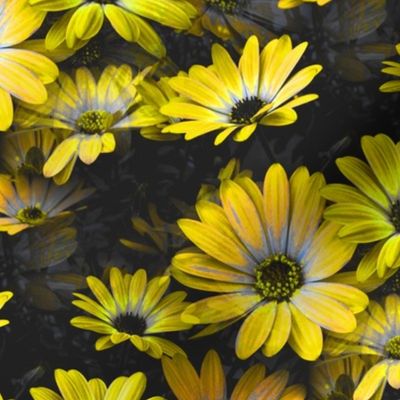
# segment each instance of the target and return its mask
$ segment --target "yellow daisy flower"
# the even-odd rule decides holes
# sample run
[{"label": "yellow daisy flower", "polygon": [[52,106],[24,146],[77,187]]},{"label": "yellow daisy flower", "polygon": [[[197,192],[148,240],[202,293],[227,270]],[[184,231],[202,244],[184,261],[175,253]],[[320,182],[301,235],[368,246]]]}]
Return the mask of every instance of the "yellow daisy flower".
[{"label": "yellow daisy flower", "polygon": [[17,132],[9,135],[5,135],[0,138],[0,145],[1,151],[0,158],[0,162],[7,173],[14,176],[21,172],[26,173],[31,173],[42,174],[43,165],[54,149],[56,145],[56,137],[51,129],[46,129],[48,128],[25,132]]},{"label": "yellow daisy flower", "polygon": [[225,375],[221,361],[218,355],[213,349],[207,352],[202,364],[200,374],[198,374],[193,366],[187,358],[180,354],[176,354],[172,359],[164,356],[162,359],[162,366],[165,378],[171,389],[178,400],[209,400],[220,399],[241,400],[263,399],[274,400],[304,400],[306,393],[305,388],[301,385],[294,385],[287,387],[289,375],[287,371],[282,370],[266,376],[266,370],[264,365],[260,364],[253,365],[242,375],[233,389],[232,394],[228,397],[228,392]]},{"label": "yellow daisy flower", "polygon": [[299,6],[303,4],[315,3],[319,6],[323,6],[331,2],[333,0],[279,0],[278,3],[278,7],[282,9],[290,9]]},{"label": "yellow daisy flower", "polygon": [[14,181],[8,175],[0,175],[0,213],[4,214],[0,219],[0,232],[6,232],[10,235],[16,234],[26,229],[40,225],[55,217],[61,217],[69,215],[65,210],[93,193],[93,189],[87,188],[83,188],[81,183],[76,181],[60,187],[48,180],[40,176],[29,176],[18,174]]},{"label": "yellow daisy flower", "polygon": [[353,397],[354,400],[368,400],[378,393],[382,393],[387,383],[393,388],[399,390],[400,388],[400,297],[396,294],[390,294],[384,298],[382,304],[375,301],[371,300],[367,310],[358,316],[358,326],[355,332],[345,335],[334,334],[329,337],[326,341],[326,346],[324,350],[329,355],[336,356],[347,354],[359,354],[372,355],[376,356],[376,361],[367,371],[356,388]]},{"label": "yellow daisy flower", "polygon": [[15,46],[27,39],[40,27],[45,17],[45,12],[31,8],[26,0],[15,0],[11,1],[2,1],[0,5],[0,125],[0,131],[5,131],[10,127],[13,121],[13,109],[12,96],[31,104],[42,104],[47,100],[47,94],[45,85],[54,81],[58,74],[58,68],[52,61],[40,54],[22,49],[15,48]]},{"label": "yellow daisy flower", "polygon": [[[0,311],[8,301],[13,297],[13,293],[9,291],[2,291],[4,292],[0,292]],[[0,327],[3,327],[9,324],[9,320],[1,319],[0,320]],[[1,394],[0,396],[1,398]]]},{"label": "yellow daisy flower", "polygon": [[118,0],[114,2],[102,2],[87,0],[28,0],[35,9],[47,12],[67,11],[57,21],[48,32],[46,38],[46,48],[55,49],[65,41],[68,48],[74,48],[83,42],[89,40],[98,34],[101,29],[106,18],[117,33],[124,39],[130,42],[135,42],[152,54],[158,57],[164,57],[166,51],[160,37],[152,27],[147,20],[153,21],[178,30],[188,30],[191,26],[191,20],[196,14],[195,8],[186,0]]},{"label": "yellow daisy flower", "polygon": [[[323,360],[312,365],[310,376],[310,387],[311,391],[310,396],[310,400],[353,400],[354,391],[375,358],[368,360],[357,355],[347,357],[329,360]],[[373,400],[380,400],[382,397],[382,390],[374,395]]]},{"label": "yellow daisy flower", "polygon": [[110,279],[111,293],[99,278],[92,276],[87,277],[87,284],[95,296],[98,302],[94,301],[89,297],[79,293],[73,293],[78,299],[72,303],[93,316],[79,316],[72,319],[71,324],[78,328],[95,332],[103,335],[96,342],[95,346],[98,351],[107,349],[126,341],[130,341],[138,350],[146,353],[152,357],[160,359],[163,354],[171,356],[177,353],[185,354],[181,348],[168,340],[154,335],[166,332],[182,331],[190,328],[191,324],[181,321],[180,315],[189,303],[183,301],[186,296],[185,292],[174,292],[164,296],[169,286],[170,280],[169,276],[162,276],[156,277],[147,282],[147,275],[145,269],[140,269],[132,275],[127,273],[123,275],[120,269],[113,267],[110,272]]},{"label": "yellow daisy flower", "polygon": [[139,128],[160,123],[166,120],[153,105],[138,105],[141,99],[137,91],[136,85],[143,77],[142,73],[132,77],[132,70],[127,64],[119,67],[111,66],[106,67],[97,82],[88,68],[80,68],[76,70],[75,82],[67,74],[61,73],[58,81],[49,87],[49,99],[44,105],[33,108],[18,110],[17,119],[22,127],[41,127],[45,126],[60,129],[66,132],[66,139],[59,144],[44,165],[43,174],[47,177],[56,177],[57,183],[62,184],[68,180],[78,157],[86,164],[92,164],[101,153],[109,153],[114,151],[116,143],[114,133],[120,131],[126,131],[131,128]]},{"label": "yellow daisy flower", "polygon": [[236,337],[236,355],[245,360],[261,348],[267,357],[277,354],[287,341],[299,356],[307,360],[316,360],[322,351],[322,328],[336,332],[352,332],[356,326],[355,313],[361,312],[368,303],[368,297],[361,291],[348,285],[333,283],[325,280],[339,271],[351,259],[356,245],[346,243],[337,237],[338,225],[330,222],[320,223],[325,203],[318,193],[325,184],[323,174],[317,173],[310,176],[306,167],[299,167],[289,179],[281,164],[274,164],[266,172],[262,193],[254,181],[247,177],[223,181],[220,188],[221,206],[213,202],[197,201],[196,208],[201,221],[182,219],[177,222],[184,233],[199,249],[185,249],[173,258],[171,271],[176,280],[189,287],[206,291],[224,293],[211,297],[207,297],[192,304],[184,311],[182,318],[185,322],[197,324],[212,324],[195,336],[202,336],[223,329],[239,319],[245,318]]},{"label": "yellow daisy flower", "polygon": [[[140,400],[145,392],[147,381],[145,374],[141,372],[134,373],[128,377],[122,376],[117,378],[107,387],[103,380],[96,378],[88,380],[77,370],[68,370],[56,369],[54,375],[59,393],[44,387],[30,388],[30,394],[34,400],[90,400],[94,399],[99,400]],[[165,400],[160,396],[154,396],[146,400]]]},{"label": "yellow daisy flower", "polygon": [[288,34],[269,42],[260,53],[257,36],[251,36],[246,43],[238,67],[234,62],[225,48],[218,44],[212,45],[212,64],[209,68],[197,65],[191,67],[188,76],[177,76],[170,79],[169,85],[183,97],[176,101],[172,101],[161,108],[161,112],[171,117],[182,120],[163,129],[163,132],[185,134],[185,139],[190,140],[213,131],[220,131],[215,140],[216,145],[220,144],[230,135],[234,133],[234,141],[245,141],[250,137],[259,124],[263,125],[280,126],[294,123],[298,117],[293,108],[317,99],[319,95],[313,94],[297,96],[314,78],[323,68],[319,65],[312,65],[302,69],[288,80],[290,74],[306,50],[307,42],[302,43],[294,48]]},{"label": "yellow daisy flower", "polygon": [[333,221],[342,225],[338,233],[341,238],[351,244],[370,243],[374,245],[364,256],[357,269],[357,278],[362,281],[368,279],[376,270],[380,278],[385,275],[387,268],[395,268],[400,266],[400,178],[400,160],[399,143],[395,144],[389,137],[383,134],[379,134],[375,136],[364,136],[361,140],[361,144],[367,163],[357,158],[349,156],[337,159],[336,163],[341,172],[355,187],[345,184],[331,184],[322,189],[322,195],[327,199],[337,203],[328,207],[324,215],[326,219]]},{"label": "yellow daisy flower", "polygon": [[[400,77],[400,62],[390,61],[385,61],[382,63],[388,66],[384,68],[383,67],[382,72],[393,76],[397,78],[398,77]],[[383,84],[378,88],[382,92],[390,93],[395,92],[400,92],[400,79],[396,79],[387,82]],[[400,55],[400,44],[399,42],[396,46],[396,50],[398,55]]]}]

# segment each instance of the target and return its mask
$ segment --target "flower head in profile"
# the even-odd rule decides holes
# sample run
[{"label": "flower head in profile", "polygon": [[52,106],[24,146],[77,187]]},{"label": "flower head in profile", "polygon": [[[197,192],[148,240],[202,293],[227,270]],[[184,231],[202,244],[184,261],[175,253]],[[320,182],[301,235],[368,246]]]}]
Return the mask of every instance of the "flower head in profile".
[{"label": "flower head in profile", "polygon": [[89,165],[96,161],[100,154],[113,152],[116,144],[114,133],[156,124],[166,120],[153,105],[138,105],[141,98],[138,94],[136,84],[144,77],[141,73],[136,76],[132,76],[132,69],[127,65],[116,67],[111,65],[105,68],[97,82],[89,69],[83,67],[76,70],[75,81],[70,78],[67,74],[61,73],[58,81],[49,87],[49,99],[44,105],[34,108],[23,108],[19,110],[18,119],[22,127],[48,127],[63,130],[66,138],[58,145],[44,165],[43,174],[47,177],[54,177],[57,183],[65,183],[69,178],[78,157],[83,162]]},{"label": "flower head in profile", "polygon": [[147,20],[153,21],[178,30],[185,30],[191,28],[191,20],[196,14],[195,8],[186,0],[119,0],[111,2],[105,1],[79,0],[63,0],[59,1],[39,0],[29,0],[30,4],[37,10],[48,12],[56,12],[65,11],[48,32],[46,38],[46,47],[53,50],[66,42],[67,47],[74,48],[91,39],[99,33],[106,18],[115,31],[124,39],[130,42],[135,42],[148,51],[156,56],[161,57],[165,56],[165,48],[160,37],[152,27]]},{"label": "flower head in profile", "polygon": [[261,40],[267,40],[277,36],[263,26],[267,23],[272,25],[272,21],[276,22],[277,13],[280,13],[275,4],[268,4],[268,1],[252,0],[187,0],[197,8],[197,14],[189,31],[188,32],[197,36],[202,36],[207,30],[217,37],[223,40],[228,40],[235,45],[241,43],[243,38],[248,37],[253,33]]},{"label": "flower head in profile", "polygon": [[[31,388],[30,391],[33,400],[42,400],[46,399],[51,400],[75,400],[79,399],[114,400],[141,400],[146,388],[147,383],[147,379],[144,373],[140,372],[134,373],[128,377],[124,376],[117,377],[108,387],[100,378],[95,378],[88,380],[77,370],[67,370],[57,369],[54,374],[55,379],[59,393],[44,387],[39,387]],[[154,396],[146,400],[165,400],[160,396]]]},{"label": "flower head in profile", "polygon": [[218,174],[217,179],[217,184],[212,183],[208,183],[202,184],[199,191],[197,195],[197,201],[202,200],[216,201],[217,203],[219,200],[219,187],[220,183],[227,179],[233,180],[237,178],[244,177],[252,178],[252,171],[247,169],[242,169],[241,166],[240,159],[236,158],[231,158],[226,165],[221,168]]},{"label": "flower head in profile", "polygon": [[313,3],[318,5],[319,6],[323,6],[331,2],[333,0],[278,0],[278,7],[282,9],[289,9],[300,6],[300,5],[305,4]]},{"label": "flower head in profile", "polygon": [[[310,379],[310,386],[311,392],[309,397],[313,400],[353,400],[353,395],[356,388],[376,357],[365,357],[363,358],[357,355],[352,356],[344,357],[333,359],[325,359],[315,363],[311,368]],[[382,396],[382,391],[376,394],[373,400],[380,400]]]},{"label": "flower head in profile", "polygon": [[[131,218],[132,227],[136,235],[135,241],[124,238],[119,241],[125,246],[137,252],[154,256],[161,255],[168,258],[168,263],[170,259],[170,253],[172,249],[176,249],[182,247],[182,234],[176,223],[169,223],[161,218],[154,203],[150,203],[148,206],[148,219],[145,219],[139,216],[135,216]],[[137,238],[138,235],[140,239]]]},{"label": "flower head in profile", "polygon": [[[0,292],[0,311],[8,301],[13,297],[13,293],[9,291],[2,291],[4,292]],[[1,319],[0,320],[0,327],[3,327],[9,324],[9,320]]]},{"label": "flower head in profile", "polygon": [[332,356],[337,356],[349,354],[370,355],[375,356],[375,361],[364,375],[354,391],[353,400],[368,400],[382,393],[387,383],[393,388],[399,390],[400,388],[400,297],[396,294],[390,294],[383,299],[381,303],[371,300],[367,310],[358,315],[358,327],[353,333],[347,334],[331,334],[326,341],[326,345],[323,351]]},{"label": "flower head in profile", "polygon": [[298,168],[289,179],[281,164],[274,164],[266,172],[262,192],[254,181],[247,177],[240,177],[233,180],[224,180],[220,187],[220,205],[214,202],[198,201],[196,207],[200,220],[182,219],[177,222],[187,238],[199,249],[187,248],[173,258],[171,272],[175,279],[187,286],[205,291],[221,293],[198,301],[188,306],[182,315],[184,321],[196,324],[211,324],[195,336],[202,336],[225,328],[240,319],[244,319],[236,338],[236,355],[245,360],[261,348],[265,356],[272,356],[278,353],[287,342],[305,360],[316,360],[321,353],[323,343],[322,328],[336,332],[352,332],[356,327],[355,313],[361,312],[368,305],[368,297],[361,291],[348,285],[325,281],[343,268],[353,255],[355,245],[347,243],[337,237],[338,225],[330,222],[321,222],[324,204],[319,192],[324,185],[324,177],[319,172],[311,175],[305,167]]},{"label": "flower head in profile", "polygon": [[[200,374],[198,374],[193,366],[187,358],[181,354],[177,354],[171,359],[164,356],[162,359],[162,366],[165,377],[177,400],[206,400],[221,399],[242,400],[262,399],[275,400],[304,400],[306,394],[305,389],[302,385],[296,385],[288,386],[289,373],[283,370],[270,374],[266,375],[265,365],[257,364],[249,368],[240,378],[234,388],[227,388],[225,375],[221,361],[218,355],[213,349],[207,352],[202,364]],[[231,391],[231,395],[227,394]]]},{"label": "flower head in profile", "polygon": [[[382,62],[387,66],[381,70],[386,74],[391,75],[396,78],[400,78],[400,62],[392,61],[386,61]],[[380,91],[385,93],[400,92],[400,79],[395,79],[382,84],[379,88]],[[400,55],[400,42],[396,46],[397,55]]]},{"label": "flower head in profile", "polygon": [[383,134],[379,134],[375,136],[364,136],[360,142],[367,162],[355,157],[349,156],[337,159],[336,163],[341,172],[353,185],[341,184],[331,184],[322,189],[322,195],[327,199],[336,203],[328,207],[324,215],[326,219],[336,222],[342,226],[337,234],[345,241],[355,244],[361,243],[373,245],[360,262],[357,271],[357,279],[364,281],[376,272],[380,278],[385,275],[388,268],[396,268],[400,266],[400,202],[400,158],[399,145],[393,142],[391,138]]},{"label": "flower head in profile", "polygon": [[54,218],[63,218],[71,213],[65,210],[89,196],[94,190],[90,188],[83,188],[82,182],[76,181],[72,181],[61,188],[50,181],[40,176],[35,175],[29,176],[22,174],[18,174],[15,179],[11,179],[8,175],[0,175],[0,213],[3,214],[0,219],[0,232],[6,232],[10,235],[16,234],[26,229],[36,227],[45,223]]},{"label": "flower head in profile", "polygon": [[169,84],[181,97],[162,107],[161,112],[169,116],[181,120],[163,129],[164,133],[185,134],[185,139],[190,140],[214,131],[218,132],[214,144],[221,144],[229,135],[234,134],[234,141],[245,141],[251,136],[259,124],[263,125],[280,126],[295,123],[297,116],[294,108],[319,98],[317,94],[297,95],[307,86],[322,69],[321,65],[312,65],[302,69],[290,78],[288,78],[307,48],[307,41],[293,48],[291,40],[287,34],[277,39],[271,40],[260,53],[258,38],[254,35],[248,39],[237,67],[225,48],[218,44],[212,45],[212,65],[208,68],[198,64],[191,67],[187,76],[179,75],[170,79]]},{"label": "flower head in profile", "polygon": [[6,173],[15,176],[20,173],[25,173],[29,174],[34,173],[40,175],[42,174],[43,165],[55,148],[57,143],[55,135],[51,129],[46,128],[32,131],[22,132],[16,132],[9,135],[5,135],[0,138],[0,162]]},{"label": "flower head in profile", "polygon": [[[138,86],[138,90],[143,100],[143,104],[153,105],[158,110],[164,105],[168,104],[168,102],[178,98],[178,94],[174,91],[168,83],[169,79],[168,77],[162,77],[157,81],[153,79],[149,78],[142,80]],[[175,122],[174,118],[169,118],[165,117],[162,123],[151,126],[141,128],[140,134],[147,139],[159,141],[167,141],[179,139],[179,136],[166,133],[161,133],[164,127],[169,124]]]},{"label": "flower head in profile", "polygon": [[95,332],[102,335],[96,342],[96,350],[104,350],[126,341],[130,341],[135,348],[155,358],[160,358],[164,354],[172,356],[176,353],[184,354],[182,349],[170,341],[156,335],[161,333],[188,330],[192,325],[181,321],[180,316],[183,310],[187,307],[188,303],[184,301],[187,293],[180,291],[165,295],[171,279],[167,276],[160,276],[147,281],[147,275],[145,269],[139,269],[132,275],[127,273],[123,274],[120,269],[113,267],[110,272],[110,279],[111,293],[100,279],[93,276],[87,277],[87,283],[96,298],[97,302],[82,293],[73,293],[78,299],[73,301],[74,305],[92,315],[90,316],[79,316],[72,319],[71,324],[78,328]]},{"label": "flower head in profile", "polygon": [[0,4],[0,67],[1,71],[0,78],[0,131],[5,131],[10,127],[13,121],[13,109],[12,96],[28,103],[37,105],[45,102],[47,98],[46,85],[54,81],[59,73],[56,65],[46,57],[35,52],[15,47],[33,34],[41,25],[45,17],[45,12],[34,9],[28,4],[28,0],[20,0],[8,1],[2,0]]}]

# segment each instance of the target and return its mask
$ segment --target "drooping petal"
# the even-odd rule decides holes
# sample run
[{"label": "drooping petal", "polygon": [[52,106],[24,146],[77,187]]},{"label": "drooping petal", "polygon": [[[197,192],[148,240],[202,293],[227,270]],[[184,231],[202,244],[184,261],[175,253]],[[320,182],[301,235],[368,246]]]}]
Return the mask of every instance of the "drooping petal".
[{"label": "drooping petal", "polygon": [[201,367],[200,377],[200,381],[202,398],[209,400],[222,400],[226,399],[226,389],[225,374],[222,366],[221,361],[218,355],[213,349],[207,352]]},{"label": "drooping petal", "polygon": [[273,329],[277,306],[276,302],[267,302],[269,303],[257,307],[245,320],[242,324],[236,337],[236,353],[239,359],[247,359],[257,351],[264,344],[272,329]]},{"label": "drooping petal", "polygon": [[322,351],[323,340],[321,327],[310,320],[293,304],[289,303],[289,307],[292,315],[292,326],[289,340],[289,344],[298,355],[304,359],[310,361],[316,360],[320,355]]}]

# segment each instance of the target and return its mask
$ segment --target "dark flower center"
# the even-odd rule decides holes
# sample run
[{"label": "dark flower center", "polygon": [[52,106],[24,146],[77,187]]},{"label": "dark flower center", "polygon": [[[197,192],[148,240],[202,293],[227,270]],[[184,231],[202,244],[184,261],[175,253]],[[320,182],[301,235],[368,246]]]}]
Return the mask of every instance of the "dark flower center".
[{"label": "dark flower center", "polygon": [[231,110],[231,122],[239,124],[249,124],[253,122],[251,119],[265,104],[262,100],[257,97],[253,96],[248,98],[243,99],[237,102]]},{"label": "dark flower center", "polygon": [[238,10],[240,6],[242,6],[244,1],[242,0],[206,0],[206,3],[213,7],[217,8],[223,12],[230,14],[231,14]]},{"label": "dark flower center", "polygon": [[397,232],[400,232],[400,204],[399,200],[396,200],[396,201],[392,203],[391,214],[391,218],[390,216],[391,221],[395,228]]},{"label": "dark flower center", "polygon": [[340,375],[335,384],[335,388],[328,396],[327,400],[352,400],[355,387],[354,383],[350,377],[344,374],[343,374],[341,375]]},{"label": "dark flower center", "polygon": [[399,269],[396,273],[389,278],[387,280],[377,291],[379,294],[386,295],[394,293],[400,294],[400,271]]},{"label": "dark flower center", "polygon": [[384,347],[385,351],[389,357],[390,358],[398,360],[400,359],[400,335],[396,336],[395,336],[388,341]]},{"label": "dark flower center", "polygon": [[256,271],[255,275],[256,279],[255,287],[262,296],[267,300],[276,300],[280,302],[289,300],[295,291],[303,285],[303,278],[301,266],[289,259],[284,255],[280,254],[268,258],[256,267]]},{"label": "dark flower center", "polygon": [[120,315],[114,320],[114,327],[120,332],[131,334],[142,335],[146,329],[147,325],[145,319],[139,316],[135,315],[131,313]]},{"label": "dark flower center", "polygon": [[84,66],[89,67],[97,65],[100,58],[101,58],[102,54],[100,41],[95,39],[90,41],[87,45],[77,51],[72,58],[72,63],[75,67],[79,67]]},{"label": "dark flower center", "polygon": [[102,133],[111,126],[113,117],[111,113],[103,110],[89,110],[80,115],[76,123],[78,127],[83,133],[90,134],[98,134]]},{"label": "dark flower center", "polygon": [[25,223],[32,225],[36,225],[41,223],[46,217],[46,213],[42,211],[38,206],[30,207],[30,206],[23,209],[20,209],[17,213],[17,218],[20,222]]}]

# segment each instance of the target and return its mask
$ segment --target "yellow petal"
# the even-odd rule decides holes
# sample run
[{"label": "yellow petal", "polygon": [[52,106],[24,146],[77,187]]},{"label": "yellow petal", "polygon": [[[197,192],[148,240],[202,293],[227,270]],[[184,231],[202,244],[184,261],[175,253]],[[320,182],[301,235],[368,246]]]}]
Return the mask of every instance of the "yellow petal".
[{"label": "yellow petal", "polygon": [[278,353],[281,350],[288,340],[291,330],[291,313],[288,304],[285,302],[280,302],[277,306],[276,314],[274,324],[270,334],[268,337],[262,350],[264,355],[267,357],[271,357]]},{"label": "yellow petal", "polygon": [[[236,142],[241,142],[245,141],[253,134],[257,127],[257,123],[253,123],[249,125],[243,127],[236,133],[235,134],[233,138]],[[230,134],[230,133],[231,132],[227,133]]]},{"label": "yellow petal", "polygon": [[352,286],[343,284],[326,282],[317,282],[313,283],[306,283],[307,291],[315,293],[319,293],[325,295],[334,299],[347,306],[352,312],[356,314],[362,311],[367,307],[369,300],[368,296],[360,290]]},{"label": "yellow petal", "polygon": [[66,33],[69,22],[75,11],[76,10],[72,9],[64,14],[52,25],[46,36],[45,41],[45,45],[46,49],[50,51],[54,50],[60,46],[64,42],[66,38]]},{"label": "yellow petal", "polygon": [[388,365],[384,362],[375,365],[370,369],[369,369],[362,379],[360,383],[357,387],[354,393],[353,398],[355,400],[369,400],[374,394],[378,389],[382,382],[386,379],[386,375],[388,367]]},{"label": "yellow petal", "polygon": [[221,361],[218,355],[214,350],[207,351],[207,353],[202,363],[200,375],[200,381],[202,397],[208,400],[225,400],[226,390],[225,374],[222,366]]},{"label": "yellow petal", "polygon": [[25,67],[40,79],[44,84],[48,84],[54,81],[57,77],[59,72],[57,66],[48,58],[43,55],[34,52],[29,50],[21,49],[3,49],[0,53],[1,57],[8,60],[13,61]]},{"label": "yellow petal", "polygon": [[267,171],[264,180],[263,190],[264,200],[264,206],[266,222],[268,228],[268,232],[272,240],[271,241],[272,252],[275,254],[283,253],[286,249],[286,245],[288,226],[290,193],[289,192],[289,182],[284,168],[279,164],[273,164]]},{"label": "yellow petal", "polygon": [[1,56],[3,50],[0,50],[0,66],[1,70],[0,79],[0,88],[8,92],[12,95],[30,104],[43,104],[47,98],[47,92],[45,87],[38,77],[24,66]]},{"label": "yellow petal", "polygon": [[266,248],[267,246],[262,224],[256,208],[251,199],[243,189],[232,180],[224,180],[220,187],[220,195],[223,207],[230,224],[240,239],[246,246],[252,255],[260,262],[266,258],[268,253]]},{"label": "yellow petal", "polygon": [[260,66],[259,57],[259,43],[256,35],[252,35],[247,41],[243,50],[243,53],[239,63],[239,67],[243,80],[245,86],[249,97],[253,96],[257,96],[258,92],[259,78],[259,70]]},{"label": "yellow petal", "polygon": [[361,140],[362,149],[375,175],[382,184],[385,189],[393,198],[397,198],[400,188],[400,183],[398,178],[400,171],[400,156],[393,141],[386,135],[381,134],[374,137],[370,136],[363,136]]},{"label": "yellow petal", "polygon": [[289,339],[289,344],[298,355],[302,358],[309,361],[315,361],[320,355],[322,351],[323,340],[321,327],[310,320],[298,309],[293,304],[289,303],[289,305],[292,317],[292,327]]},{"label": "yellow petal", "polygon": [[79,147],[79,157],[81,161],[88,165],[92,164],[97,159],[101,152],[102,148],[102,141],[100,136],[96,134],[96,135],[89,136],[81,140]]},{"label": "yellow petal", "polygon": [[273,327],[277,308],[277,302],[270,302],[263,305],[259,305],[245,320],[242,324],[236,338],[236,355],[242,360],[247,359],[257,351],[265,342]]},{"label": "yellow petal", "polygon": [[74,13],[68,24],[66,32],[66,43],[69,48],[74,48],[80,40],[88,40],[94,37],[100,30],[103,24],[104,19],[104,15],[101,4],[93,2],[81,5]]},{"label": "yellow petal", "polygon": [[400,364],[398,361],[393,363],[393,364],[389,366],[388,377],[388,382],[391,387],[395,389],[400,389]]},{"label": "yellow petal", "polygon": [[104,12],[107,18],[114,29],[121,37],[130,42],[136,42],[140,35],[140,30],[134,19],[130,18],[130,13],[126,11],[121,7],[113,4],[106,4],[104,7]]},{"label": "yellow petal", "polygon": [[246,272],[249,265],[254,265],[254,261],[245,252],[241,251],[241,245],[237,246],[238,239],[235,240],[223,234],[217,229],[211,226],[201,223],[202,222],[186,219],[182,219],[177,222],[184,233],[192,242],[206,253],[217,259],[219,261],[233,267],[237,268]]},{"label": "yellow petal", "polygon": [[261,382],[259,384],[254,391],[250,394],[249,399],[250,400],[262,399],[277,400],[281,399],[281,396],[285,389],[290,374],[286,371],[281,370],[274,373],[270,375]]},{"label": "yellow petal", "polygon": [[389,209],[390,205],[390,202],[378,183],[370,166],[358,158],[347,156],[348,157],[338,158],[336,161],[337,166],[345,177],[351,181],[357,188],[374,202],[380,204],[385,209]]},{"label": "yellow petal", "polygon": [[293,109],[289,108],[281,107],[269,113],[261,119],[260,124],[270,126],[282,126],[291,124],[297,121],[297,113]]},{"label": "yellow petal", "polygon": [[356,248],[356,246],[341,239],[337,236],[339,226],[333,222],[325,221],[319,227],[317,231],[314,235],[311,242],[307,247],[303,256],[304,268],[304,275],[307,281],[317,281],[333,275],[343,268],[352,257]]},{"label": "yellow petal", "polygon": [[172,27],[176,29],[183,30],[189,29],[191,26],[190,16],[195,14],[195,8],[190,4],[185,4],[183,5],[179,2],[174,2],[172,3],[168,0],[149,0],[145,1],[125,2],[126,7],[131,11],[136,14],[164,25]]},{"label": "yellow petal", "polygon": [[212,58],[214,67],[215,67],[219,77],[224,84],[229,90],[236,99],[243,99],[243,89],[242,80],[238,69],[226,49],[224,49],[220,44],[214,44],[212,47]]},{"label": "yellow petal", "polygon": [[71,138],[64,140],[54,151],[45,164],[43,168],[43,173],[45,177],[51,177],[57,175],[68,163],[72,159],[74,155],[77,151],[80,143],[80,138],[76,137],[71,137]]},{"label": "yellow petal", "polygon": [[10,94],[6,91],[0,88],[0,131],[7,131],[10,126],[11,126],[13,119],[14,113],[12,100]]},{"label": "yellow petal", "polygon": [[265,377],[265,366],[261,364],[256,364],[251,367],[241,376],[239,380],[235,386],[231,396],[231,400],[247,400],[252,392]]},{"label": "yellow petal", "polygon": [[[206,298],[193,303],[187,307],[182,315],[182,321],[192,324],[209,323],[216,323],[225,321],[244,315],[256,305],[260,300],[260,295],[250,293],[230,293]],[[226,306],[229,302],[230,306],[228,309]]]},{"label": "yellow petal", "polygon": [[115,138],[113,133],[106,133],[102,135],[101,134],[102,147],[101,152],[104,153],[110,153],[114,151],[115,150],[116,144]]},{"label": "yellow petal", "polygon": [[357,325],[355,316],[348,308],[338,301],[330,297],[319,292],[311,291],[306,290],[308,286],[306,283],[291,299],[294,305],[309,319],[325,329],[340,333],[348,333],[353,331]]},{"label": "yellow petal", "polygon": [[166,379],[170,387],[178,400],[201,400],[200,379],[191,363],[182,354],[176,354],[171,361],[171,359],[167,357],[162,357],[162,368]]},{"label": "yellow petal", "polygon": [[9,291],[2,291],[4,292],[0,292],[0,309],[2,309],[5,304],[6,303],[13,297],[13,293]]}]

